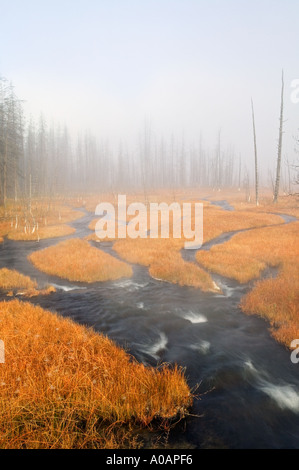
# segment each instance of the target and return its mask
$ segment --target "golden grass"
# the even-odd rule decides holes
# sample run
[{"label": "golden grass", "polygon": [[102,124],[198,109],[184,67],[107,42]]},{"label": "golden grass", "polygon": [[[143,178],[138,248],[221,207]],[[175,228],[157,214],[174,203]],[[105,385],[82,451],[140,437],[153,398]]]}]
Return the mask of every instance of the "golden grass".
[{"label": "golden grass", "polygon": [[36,281],[34,281],[28,276],[26,276],[18,272],[18,271],[5,268],[1,268],[0,271],[0,288],[4,290],[19,289],[36,289],[37,285]]},{"label": "golden grass", "polygon": [[75,239],[71,239],[59,243],[59,244],[33,253],[29,256],[29,260],[39,269],[48,274],[58,276],[72,281],[85,282],[89,283],[94,282],[118,279],[122,277],[131,277],[132,273],[132,269],[127,263],[120,261],[106,253],[94,247],[90,246],[86,240]]},{"label": "golden grass", "polygon": [[217,291],[210,275],[194,263],[186,262],[182,257],[180,251],[183,245],[183,241],[176,239],[139,239],[130,239],[118,240],[113,247],[118,254],[127,261],[131,263],[140,264],[149,267],[149,273],[153,278],[178,284],[193,287],[200,288],[204,291]]},{"label": "golden grass", "polygon": [[204,242],[210,241],[224,233],[268,225],[283,224],[283,219],[278,215],[261,212],[253,209],[251,211],[247,210],[225,211],[214,206],[208,206],[204,208],[203,215],[203,236]]},{"label": "golden grass", "polygon": [[[202,289],[204,291],[213,291],[215,292],[219,290],[208,273],[198,265],[194,263],[184,261],[181,255],[180,251],[184,246],[185,238],[179,239],[174,239],[170,230],[170,239],[164,239],[139,238],[135,239],[120,239],[115,242],[113,247],[118,254],[124,259],[132,263],[137,263],[149,267],[149,272],[152,277],[162,280],[183,285]],[[253,213],[248,211],[236,212],[227,212],[217,208],[205,204],[203,214],[203,241],[206,242],[226,232],[233,230],[237,230],[270,224],[279,224],[283,222],[279,216],[268,214]],[[89,227],[94,230],[96,220]],[[91,238],[96,240],[96,234]],[[192,222],[194,225],[194,217]]]},{"label": "golden grass", "polygon": [[13,226],[12,222],[11,222],[7,220],[2,220],[4,221],[0,221],[0,237],[3,242],[3,237],[4,237],[12,230],[12,226]]},{"label": "golden grass", "polygon": [[0,269],[0,289],[4,291],[8,291],[6,295],[11,297],[16,294],[17,295],[21,295],[25,297],[35,297],[39,295],[48,295],[56,291],[56,290],[53,286],[49,286],[42,289],[37,289],[37,282],[33,280],[28,276],[22,274],[15,270],[4,268]]},{"label": "golden grass", "polygon": [[280,213],[292,215],[299,218],[299,198],[298,194],[288,195],[280,195],[276,204],[273,203],[273,192],[266,188],[260,189],[259,206],[255,206],[255,198],[253,194],[249,203],[244,196],[244,191],[230,190],[225,190],[215,194],[215,193],[210,194],[212,200],[219,200],[223,199],[228,201],[236,210],[246,210],[258,212]]},{"label": "golden grass", "polygon": [[299,338],[299,264],[298,263],[285,263],[278,277],[258,281],[252,291],[247,294],[241,301],[241,307],[244,312],[248,314],[256,314],[266,319],[270,323],[271,329],[271,333],[275,339],[289,348],[292,340]]},{"label": "golden grass", "polygon": [[33,232],[25,233],[24,230],[15,230],[8,233],[7,238],[12,240],[19,241],[32,241],[36,240],[61,237],[73,234],[75,231],[75,229],[69,226],[65,225],[53,225],[51,226],[44,226],[35,230]]},{"label": "golden grass", "polygon": [[66,319],[31,304],[14,300],[0,303],[1,320],[0,325],[0,336],[5,345],[5,364],[0,364],[0,448],[70,448],[110,448],[135,447],[141,443],[136,440],[136,429],[151,425],[157,417],[165,426],[169,426],[171,418],[184,416],[188,407],[192,404],[192,396],[182,370],[175,366],[171,368],[165,365],[158,369],[146,367],[138,363],[125,352],[106,337]]},{"label": "golden grass", "polygon": [[35,240],[65,236],[73,233],[76,230],[64,224],[77,220],[85,214],[70,207],[64,203],[60,199],[56,200],[33,200],[31,203],[31,211],[23,200],[16,203],[9,201],[5,212],[3,206],[0,210],[0,216],[2,220],[0,223],[0,237],[6,236],[10,239],[19,241],[22,240]]},{"label": "golden grass", "polygon": [[84,212],[79,211],[72,208],[66,205],[60,204],[55,205],[48,210],[48,212],[45,212],[41,218],[41,220],[47,225],[67,224],[68,223],[76,220],[84,216]]},{"label": "golden grass", "polygon": [[[169,239],[112,239],[116,252],[126,261],[147,266],[152,277],[166,281],[199,288],[205,291],[215,291],[217,290],[208,271],[216,272],[244,283],[258,278],[266,266],[280,266],[280,274],[276,280],[261,281],[260,291],[256,287],[252,293],[256,292],[256,312],[263,301],[257,298],[262,289],[279,280],[292,288],[292,282],[289,278],[290,272],[288,267],[292,262],[287,252],[297,253],[296,241],[298,225],[292,224],[287,226],[283,225],[283,219],[278,215],[285,213],[299,217],[298,197],[280,197],[278,204],[273,204],[271,192],[267,190],[260,190],[260,205],[256,208],[253,197],[250,204],[245,197],[245,191],[220,191],[214,192],[209,190],[206,194],[211,200],[226,200],[237,210],[229,212],[204,201],[204,221],[203,240],[207,242],[226,232],[276,225],[267,229],[260,229],[234,236],[230,242],[214,247],[208,252],[197,253],[197,260],[200,264],[184,262],[180,252],[185,240],[173,239],[171,233]],[[187,191],[154,191],[149,194],[139,193],[127,195],[127,206],[132,202],[142,202],[147,205],[151,202],[197,202],[201,194],[191,189]],[[46,263],[54,267],[51,273],[73,280],[69,276],[75,265],[77,272],[81,271],[80,262],[85,257],[84,250],[78,249],[78,261],[67,254],[66,259],[51,259],[50,251],[43,270],[48,273]],[[103,194],[98,196],[92,195],[70,201],[76,207],[83,206],[93,213],[98,203],[104,201],[117,205],[117,195]],[[47,219],[52,223],[57,222],[64,223],[74,216],[81,216],[65,205],[65,201],[55,201],[51,210],[54,218]],[[10,221],[0,223],[0,236],[4,236],[13,229]],[[90,240],[100,241],[94,232],[86,238]],[[42,213],[37,200],[36,205],[36,213]],[[96,219],[88,227],[94,231]],[[43,252],[40,251],[39,260],[42,265]],[[286,328],[290,328],[291,320],[287,322]],[[62,263],[62,270],[57,266]],[[279,331],[283,331],[281,325]],[[244,303],[242,308],[246,308]]]},{"label": "golden grass", "polygon": [[[28,298],[36,297],[41,295],[45,296],[50,294],[56,292],[56,290],[54,286],[50,285],[49,286],[41,289],[37,289],[35,288],[31,289],[27,289],[24,291],[19,291],[15,294],[18,295]],[[9,296],[8,293],[7,296]]]},{"label": "golden grass", "polygon": [[96,224],[99,219],[95,219],[89,224],[88,228],[94,232],[84,238],[88,241],[94,241],[99,243],[102,241],[115,241],[117,238],[117,228],[116,231],[116,236],[111,238],[112,237],[106,237],[103,239],[99,238],[95,232]]},{"label": "golden grass", "polygon": [[279,267],[280,271],[277,278],[258,281],[252,291],[246,295],[241,304],[242,310],[247,313],[256,313],[268,319],[272,327],[272,333],[277,340],[288,346],[293,338],[297,338],[299,333],[299,250],[298,238],[299,232],[299,221],[285,225],[255,229],[251,231],[237,234],[226,243],[212,247],[209,251],[202,251],[197,253],[197,260],[207,269],[227,277],[233,278],[242,283],[258,278],[263,270],[268,266]]},{"label": "golden grass", "polygon": [[233,278],[243,283],[258,277],[263,269],[267,266],[278,266],[283,263],[287,262],[297,262],[295,257],[298,257],[298,243],[299,223],[295,222],[286,225],[284,224],[279,226],[259,228],[234,235],[230,240],[220,245],[215,245],[208,251],[199,251],[196,256],[200,264],[212,271],[227,277]]}]

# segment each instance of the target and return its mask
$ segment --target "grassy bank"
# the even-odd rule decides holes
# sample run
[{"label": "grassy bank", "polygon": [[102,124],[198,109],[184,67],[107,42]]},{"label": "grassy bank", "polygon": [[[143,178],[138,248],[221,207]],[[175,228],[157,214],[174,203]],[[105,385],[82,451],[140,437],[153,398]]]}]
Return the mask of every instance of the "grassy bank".
[{"label": "grassy bank", "polygon": [[122,277],[131,277],[132,273],[132,269],[127,263],[120,261],[106,253],[90,245],[88,241],[75,238],[65,241],[53,246],[34,252],[29,256],[29,260],[39,269],[45,273],[67,279],[71,281],[84,282],[88,283],[118,279]]},{"label": "grassy bank", "polygon": [[242,299],[241,307],[244,312],[258,314],[270,322],[272,334],[276,339],[288,347],[293,339],[299,337],[299,247],[298,243],[299,227],[299,221],[285,225],[255,229],[251,231],[237,234],[226,243],[212,247],[209,251],[197,252],[198,262],[207,269],[227,277],[235,279],[242,283],[259,278],[263,270],[268,267],[277,267],[279,271],[278,277],[262,280],[257,280],[251,292]]},{"label": "grassy bank", "polygon": [[6,209],[0,207],[0,237],[6,237],[13,240],[20,241],[31,241],[43,239],[60,237],[72,234],[76,230],[65,224],[76,220],[85,214],[70,207],[60,199],[48,199],[43,199],[32,200],[29,208],[28,202],[22,201],[15,202],[8,200]]},{"label": "grassy bank", "polygon": [[0,325],[0,337],[5,343],[5,363],[0,365],[0,448],[111,448],[134,447],[142,445],[138,438],[138,430],[151,426],[157,420],[165,427],[169,426],[172,418],[183,417],[187,409],[192,403],[192,396],[182,370],[177,367],[162,366],[158,369],[148,368],[138,363],[123,350],[106,337],[71,321],[29,303],[14,300],[0,303],[1,320]]},{"label": "grassy bank", "polygon": [[7,233],[7,238],[12,240],[19,241],[31,241],[52,238],[57,238],[69,235],[75,233],[75,229],[69,226],[65,225],[53,225],[51,226],[43,226],[33,230],[33,231],[26,232],[23,230],[14,230]]},{"label": "grassy bank", "polygon": [[24,275],[15,270],[4,268],[0,269],[0,290],[5,292],[7,296],[20,295],[27,297],[34,297],[40,295],[47,295],[55,291],[54,287],[50,285],[42,289],[39,289],[36,281],[32,280],[29,276]]}]

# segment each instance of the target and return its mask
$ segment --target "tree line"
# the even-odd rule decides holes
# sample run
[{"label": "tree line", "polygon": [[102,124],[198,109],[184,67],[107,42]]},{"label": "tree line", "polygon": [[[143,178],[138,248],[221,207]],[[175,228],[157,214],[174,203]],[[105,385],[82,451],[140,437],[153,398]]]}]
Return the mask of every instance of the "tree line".
[{"label": "tree line", "polygon": [[163,137],[157,139],[152,130],[150,122],[145,121],[133,150],[123,143],[111,146],[107,140],[97,138],[88,131],[74,137],[67,127],[53,122],[48,124],[42,114],[37,122],[25,116],[22,101],[17,97],[13,85],[1,77],[0,82],[0,205],[6,207],[7,200],[23,198],[30,200],[35,197],[123,191],[135,189],[147,191],[158,188],[208,187],[217,190],[226,187],[243,187],[250,194],[250,172],[231,148],[222,148],[221,131],[219,129],[217,141],[214,149],[206,149],[200,136],[196,144],[187,145],[183,137],[179,139],[172,136],[167,139]]}]

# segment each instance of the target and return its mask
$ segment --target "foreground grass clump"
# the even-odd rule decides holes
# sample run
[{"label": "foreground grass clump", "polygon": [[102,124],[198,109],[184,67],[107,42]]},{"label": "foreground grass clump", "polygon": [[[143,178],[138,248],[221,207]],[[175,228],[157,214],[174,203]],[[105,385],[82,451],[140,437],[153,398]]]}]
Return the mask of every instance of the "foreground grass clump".
[{"label": "foreground grass clump", "polygon": [[123,350],[106,337],[71,321],[31,304],[15,300],[0,303],[0,337],[5,343],[5,363],[0,365],[0,448],[109,448],[136,447],[136,429],[152,424],[157,417],[164,426],[169,425],[171,418],[183,417],[187,409],[192,403],[192,395],[184,377],[183,371],[177,367],[148,368],[138,363]]},{"label": "foreground grass clump", "polygon": [[48,274],[58,276],[72,281],[85,282],[89,283],[94,282],[118,279],[122,277],[131,277],[132,273],[132,268],[127,264],[94,247],[90,246],[86,240],[76,239],[72,239],[61,242],[56,245],[33,253],[29,256],[29,260],[39,269]]}]

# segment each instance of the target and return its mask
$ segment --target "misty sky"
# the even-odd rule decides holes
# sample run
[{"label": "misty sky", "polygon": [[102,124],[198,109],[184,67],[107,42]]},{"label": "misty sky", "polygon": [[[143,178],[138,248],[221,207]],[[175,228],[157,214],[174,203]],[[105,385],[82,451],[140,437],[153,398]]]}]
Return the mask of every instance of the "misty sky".
[{"label": "misty sky", "polygon": [[0,0],[1,11],[0,22],[0,74],[12,81],[20,98],[27,100],[25,107],[27,112],[37,115],[42,111],[49,121],[53,118],[75,131],[89,129],[100,138],[108,138],[112,141],[134,141],[143,127],[145,119],[149,121],[156,136],[184,136],[185,142],[197,141],[202,133],[203,144],[212,149],[216,147],[218,131],[220,127],[224,147],[231,146],[239,154],[253,166],[253,150],[250,99],[254,98],[258,151],[261,166],[274,168],[277,151],[280,103],[281,71],[285,74],[285,125],[283,156],[294,160],[294,142],[292,138],[299,126],[299,105],[291,102],[291,81],[299,78],[299,26],[299,0],[148,0]]}]

